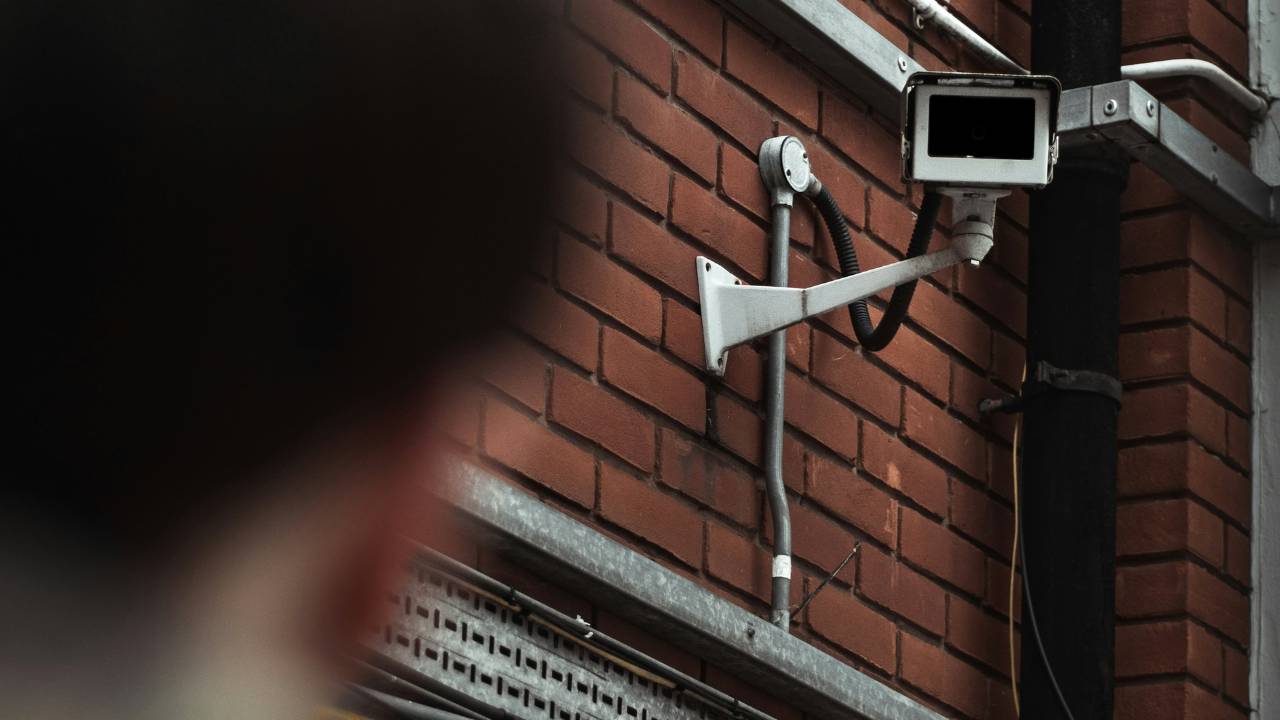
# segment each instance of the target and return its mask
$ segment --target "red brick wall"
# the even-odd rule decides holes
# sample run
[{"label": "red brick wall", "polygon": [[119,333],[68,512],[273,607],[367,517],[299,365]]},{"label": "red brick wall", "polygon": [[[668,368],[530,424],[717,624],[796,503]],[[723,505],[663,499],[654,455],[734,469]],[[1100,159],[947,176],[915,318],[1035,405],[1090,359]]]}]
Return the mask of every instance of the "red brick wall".
[{"label": "red brick wall", "polygon": [[[803,139],[817,172],[847,214],[865,267],[902,255],[921,193],[900,181],[895,127],[758,28],[707,0],[553,0],[544,4],[564,20],[574,67],[570,106],[573,168],[548,259],[531,269],[528,306],[485,375],[484,395],[450,422],[451,434],[478,462],[741,606],[763,614],[767,608],[770,534],[760,481],[762,349],[734,349],[723,382],[704,374],[693,257],[706,253],[752,283],[766,280],[767,202],[753,157],[762,139],[787,132]],[[954,717],[1012,717],[1006,622],[1012,516],[1010,493],[1011,420],[984,421],[975,414],[977,401],[1015,388],[1023,362],[1028,200],[1020,194],[1002,202],[995,250],[982,268],[941,272],[920,283],[907,325],[886,352],[862,354],[842,311],[790,330],[785,469],[795,527],[796,597],[833,569],[858,539],[863,553],[811,606],[793,630],[819,647]],[[1249,249],[1140,166],[1135,166],[1125,205],[1121,358],[1128,395],[1121,423],[1117,666],[1120,679],[1116,717],[1244,717],[1248,607]],[[1210,57],[1244,73],[1243,0],[1128,0],[1124,38],[1132,60],[1182,56]],[[937,31],[914,32],[906,2],[845,0],[850,9],[929,68],[980,69]],[[534,587],[550,600],[785,718],[798,713],[560,590]],[[1242,121],[1211,89],[1177,82],[1158,88],[1162,97],[1236,156],[1248,152]],[[1029,62],[1028,0],[954,0],[954,10],[1022,63]],[[805,286],[836,276],[834,254],[811,209],[799,202],[793,225],[792,285]],[[471,548],[457,551],[506,578],[517,570]]]}]

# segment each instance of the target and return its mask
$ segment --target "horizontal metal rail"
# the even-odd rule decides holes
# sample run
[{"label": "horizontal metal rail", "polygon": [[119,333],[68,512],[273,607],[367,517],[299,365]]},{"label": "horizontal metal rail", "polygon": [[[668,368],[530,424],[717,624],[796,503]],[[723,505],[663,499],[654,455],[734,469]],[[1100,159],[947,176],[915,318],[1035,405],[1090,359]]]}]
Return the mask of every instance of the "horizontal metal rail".
[{"label": "horizontal metal rail", "polygon": [[847,720],[852,717],[874,720],[941,720],[941,716],[882,681],[860,671],[721,597],[540,501],[471,463],[456,461],[448,466],[440,493],[472,522],[482,541],[554,583],[573,588],[586,599],[684,649],[814,717]]}]

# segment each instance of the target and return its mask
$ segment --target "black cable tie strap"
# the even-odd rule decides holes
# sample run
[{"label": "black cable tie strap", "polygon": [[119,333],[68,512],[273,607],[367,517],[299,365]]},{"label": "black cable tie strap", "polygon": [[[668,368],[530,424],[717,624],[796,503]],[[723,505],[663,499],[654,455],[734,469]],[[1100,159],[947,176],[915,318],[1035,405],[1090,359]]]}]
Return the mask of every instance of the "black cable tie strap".
[{"label": "black cable tie strap", "polygon": [[998,399],[985,399],[979,402],[978,411],[983,415],[995,412],[1013,413],[1022,411],[1027,400],[1050,391],[1077,392],[1097,394],[1111,399],[1119,409],[1122,404],[1123,385],[1117,378],[1101,372],[1086,370],[1071,370],[1059,368],[1044,361],[1038,361],[1031,377],[1024,383],[1021,395]]}]

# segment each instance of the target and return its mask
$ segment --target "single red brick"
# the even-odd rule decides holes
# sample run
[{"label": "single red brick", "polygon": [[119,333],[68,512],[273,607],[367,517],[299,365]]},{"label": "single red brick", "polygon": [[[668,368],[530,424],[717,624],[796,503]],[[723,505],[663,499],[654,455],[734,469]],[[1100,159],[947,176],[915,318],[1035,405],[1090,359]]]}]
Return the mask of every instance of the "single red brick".
[{"label": "single red brick", "polygon": [[1227,305],[1227,319],[1226,338],[1230,346],[1238,352],[1248,357],[1251,355],[1252,331],[1252,314],[1248,306],[1233,298],[1228,298]]},{"label": "single red brick", "polygon": [[857,447],[857,418],[851,410],[801,376],[788,371],[785,390],[785,412],[787,421],[798,429],[843,457],[850,460],[856,457]]},{"label": "single red brick", "polygon": [[950,361],[945,352],[929,341],[913,328],[903,325],[887,348],[876,352],[876,356],[932,397],[941,402],[947,401],[948,395]]},{"label": "single red brick", "polygon": [[897,503],[883,490],[861,478],[849,467],[815,455],[809,455],[807,495],[840,518],[854,525],[879,541],[890,547],[895,547],[897,538]]},{"label": "single red brick", "polygon": [[722,255],[747,274],[742,279],[758,283],[766,277],[768,243],[764,230],[730,207],[714,195],[682,177],[676,176],[672,209],[672,223]]},{"label": "single red brick", "polygon": [[[810,143],[805,147],[810,157],[812,170],[832,196],[841,212],[856,229],[866,227],[867,217],[867,184],[852,168],[847,162],[830,153],[822,146],[816,143]],[[815,241],[816,245],[824,249],[833,249],[832,241],[823,223],[823,230]],[[856,247],[863,248],[863,242]],[[865,263],[863,267],[871,267]]]},{"label": "single red brick", "polygon": [[679,239],[641,215],[619,203],[614,203],[613,210],[610,249],[614,256],[691,300],[697,300],[696,259],[699,252],[687,243]]},{"label": "single red brick", "polygon": [[847,346],[826,333],[816,332],[813,339],[813,375],[820,383],[891,426],[897,426],[901,417],[901,387],[893,378],[865,358],[862,353]]},{"label": "single red brick", "polygon": [[1198,323],[1217,338],[1225,335],[1226,297],[1223,291],[1194,268],[1176,267],[1134,275],[1123,275],[1120,282],[1120,321],[1124,325],[1157,321],[1188,318]]},{"label": "single red brick", "polygon": [[1167,443],[1122,448],[1119,457],[1117,490],[1122,497],[1132,497],[1180,491],[1190,491],[1246,528],[1251,521],[1251,490],[1248,478],[1226,465],[1219,459],[1193,443],[1178,441]]},{"label": "single red brick", "polygon": [[907,388],[904,409],[903,436],[933,452],[978,481],[986,482],[986,463],[985,442],[977,433],[913,390]]},{"label": "single red brick", "polygon": [[[1166,207],[1185,202],[1185,198],[1180,194],[1165,180],[1144,164],[1135,162],[1131,166],[1128,184],[1122,196],[1122,211],[1126,213],[1141,210],[1147,210]],[[1122,233],[1121,254],[1124,255],[1124,230],[1122,225]]]},{"label": "single red brick", "polygon": [[787,331],[787,359],[789,364],[802,372],[807,372],[810,367],[811,345],[811,328],[807,323],[790,327]]},{"label": "single red brick", "polygon": [[[666,310],[666,319],[663,342],[664,347],[682,360],[700,370],[705,369],[705,352],[703,344],[703,330],[700,316],[666,297],[664,303]],[[762,380],[762,357],[751,345],[742,345],[729,350],[723,383],[753,402],[760,399]]]},{"label": "single red brick", "polygon": [[960,480],[953,480],[951,484],[951,496],[950,519],[953,527],[1006,560],[1011,557],[1013,530],[1013,514],[1011,510],[995,500],[983,490],[975,488]]},{"label": "single red brick", "polygon": [[671,48],[668,42],[643,20],[631,11],[613,0],[589,0],[573,3],[570,9],[570,18],[573,23],[652,85],[664,91],[669,90],[671,81]]},{"label": "single red brick", "polygon": [[900,546],[902,556],[924,570],[976,596],[982,595],[985,587],[984,572],[984,557],[980,550],[948,529],[904,506],[900,526]]},{"label": "single red brick", "polygon": [[592,455],[532,419],[498,402],[488,402],[486,406],[484,448],[487,456],[579,505],[589,509],[595,504],[595,462]]},{"label": "single red brick", "polygon": [[664,428],[660,431],[660,481],[718,512],[725,515],[738,524],[749,528],[756,526],[759,517],[760,494],[753,477],[732,464],[719,458],[700,445],[685,439],[673,431]]},{"label": "single red brick", "polygon": [[540,413],[545,409],[547,369],[546,359],[525,341],[505,335],[496,341],[488,354],[491,359],[485,363],[484,376],[487,381],[531,410]]},{"label": "single red brick", "polygon": [[893,673],[896,668],[896,655],[895,628],[891,621],[865,605],[843,590],[829,586],[816,596],[807,610],[808,621],[815,632],[838,646],[851,652],[887,673]]},{"label": "single red brick", "polygon": [[1227,585],[1199,566],[1183,562],[1175,561],[1151,565],[1125,566],[1117,569],[1117,584],[1116,605],[1118,617],[1139,618],[1187,613],[1231,638],[1241,644],[1247,643],[1249,627],[1249,601],[1245,595]]},{"label": "single red brick", "polygon": [[726,31],[725,70],[755,89],[785,112],[792,116],[809,129],[816,129],[818,121],[818,89],[811,77],[769,49],[763,42],[737,23],[730,21]]},{"label": "single red brick", "polygon": [[1190,374],[1190,334],[1196,331],[1189,326],[1183,325],[1177,327],[1130,331],[1121,334],[1119,359],[1120,379],[1127,382],[1173,378]]},{"label": "single red brick", "polygon": [[[1000,3],[989,0],[953,0],[950,4],[951,12],[961,18],[976,31],[989,39],[995,39],[997,33],[996,26],[996,8]],[[1003,43],[997,43],[1008,52]]]},{"label": "single red brick", "polygon": [[[903,193],[902,165],[896,133],[891,133],[874,120],[866,109],[854,106],[837,97],[834,93],[826,92],[823,96],[823,112],[822,135],[839,151],[882,183],[899,194]],[[901,241],[904,248],[907,242],[905,236]]]},{"label": "single red brick", "polygon": [[560,243],[557,270],[561,288],[630,328],[655,343],[660,340],[662,319],[661,300],[658,292],[599,252],[573,240],[567,240]]},{"label": "single red brick", "polygon": [[1010,674],[1008,631],[1007,620],[986,613],[977,606],[954,595],[947,602],[947,641],[949,646],[985,665],[1004,677]]},{"label": "single red brick", "polygon": [[771,553],[755,544],[748,538],[715,522],[709,522],[707,526],[707,553],[706,568],[709,575],[767,602],[771,596],[772,581],[771,572]]},{"label": "single red brick", "polygon": [[1216,567],[1222,565],[1223,551],[1223,522],[1199,504],[1183,499],[1149,501],[1133,504],[1127,503],[1117,507],[1117,552],[1121,557],[1184,551],[1195,553]]},{"label": "single red brick", "polygon": [[996,34],[996,42],[1014,61],[1025,67],[1030,66],[1031,62],[1031,30],[1029,20],[1002,3],[995,3],[997,19]]},{"label": "single red brick", "polygon": [[602,379],[610,385],[676,420],[697,433],[701,433],[705,428],[706,408],[705,387],[697,377],[669,362],[656,352],[627,337],[619,331],[606,327],[603,334],[602,347]]},{"label": "single red brick", "polygon": [[715,400],[715,409],[713,433],[714,438],[724,447],[753,465],[759,463],[761,459],[762,420],[754,411],[726,395],[718,395]]},{"label": "single red brick", "polygon": [[982,672],[963,661],[948,654],[941,648],[903,632],[901,636],[901,679],[930,696],[970,717],[984,717],[987,702],[986,691],[986,679]]},{"label": "single red brick", "polygon": [[700,61],[678,50],[676,54],[677,76],[676,95],[696,112],[717,125],[743,147],[754,152],[764,140],[771,136],[773,127],[771,116],[760,104],[726,78],[716,73]]},{"label": "single red brick", "polygon": [[524,331],[557,353],[585,369],[594,370],[597,364],[598,346],[598,323],[589,313],[556,293],[549,286],[529,284],[525,289],[521,312],[516,314],[516,324]]},{"label": "single red brick", "polygon": [[[987,558],[987,578],[985,598],[987,606],[997,613],[1007,618],[1009,613],[1010,601],[1009,587],[1010,581],[1010,567],[997,560]],[[1013,597],[1012,595],[1014,620],[1019,620],[1021,615],[1022,588],[1021,575],[1019,572],[1014,580]]]},{"label": "single red brick", "polygon": [[1125,401],[1119,417],[1119,435],[1122,441],[1187,433],[1218,453],[1226,451],[1226,411],[1196,388],[1183,383],[1175,384],[1133,389],[1125,392]]},{"label": "single red brick", "polygon": [[961,306],[956,300],[927,282],[919,282],[915,291],[909,317],[924,329],[967,357],[980,368],[990,368],[991,333],[987,325],[970,310]]},{"label": "single red brick", "polygon": [[660,158],[644,149],[617,128],[609,125],[601,118],[580,112],[570,117],[571,126],[568,131],[570,156],[575,160],[598,174],[606,181],[652,212],[663,216],[667,211],[670,169]]},{"label": "single red brick", "polygon": [[783,460],[784,483],[788,489],[800,494],[804,492],[806,480],[805,476],[807,462],[806,457],[807,453],[800,441],[792,434],[784,431]]},{"label": "single red brick", "polygon": [[867,228],[871,234],[896,250],[898,257],[905,255],[916,223],[916,214],[906,203],[905,198],[896,198],[873,186],[869,194]]},{"label": "single red brick", "polygon": [[[994,228],[994,245],[993,249],[995,264],[1011,276],[1013,282],[1020,286],[1025,286],[1027,282],[1029,242],[1026,232],[1010,221],[1003,215]],[[1022,334],[1020,325],[1018,335]]]},{"label": "single red brick", "polygon": [[573,172],[565,175],[559,194],[557,205],[557,217],[585,239],[598,245],[603,242],[607,231],[608,215],[607,201],[602,190],[577,173]]},{"label": "single red brick", "polygon": [[892,557],[869,545],[864,545],[859,552],[858,588],[863,597],[896,614],[900,615],[935,636],[943,636],[946,626],[946,593],[937,585],[905,565],[895,561]]},{"label": "single red brick", "polygon": [[1227,412],[1227,454],[1232,461],[1247,472],[1251,466],[1252,432],[1249,420],[1234,412]]},{"label": "single red brick", "polygon": [[1226,645],[1224,660],[1224,677],[1223,686],[1226,695],[1240,704],[1248,706],[1250,702],[1249,684],[1250,664],[1249,656]]},{"label": "single red brick", "polygon": [[713,133],[690,116],[641,83],[627,76],[620,76],[618,82],[616,116],[637,134],[653,144],[709,183],[715,182],[717,162],[716,154],[717,142]]},{"label": "single red brick", "polygon": [[861,457],[864,470],[920,505],[927,511],[939,516],[946,516],[948,507],[949,493],[945,471],[870,423],[864,423],[862,429]]},{"label": "single red brick", "polygon": [[679,37],[685,40],[694,48],[714,64],[719,63],[722,55],[723,13],[717,6],[706,0],[637,0],[638,5],[653,16],[663,25]]},{"label": "single red brick", "polygon": [[595,442],[643,471],[651,471],[654,460],[654,425],[647,417],[603,389],[569,372],[557,367],[553,371],[550,418],[559,424]]},{"label": "single red brick", "polygon": [[957,284],[956,289],[959,295],[968,300],[995,319],[1015,336],[1022,337],[1026,327],[1026,294],[1008,278],[988,267],[973,268],[963,264],[956,271]]},{"label": "single red brick", "polygon": [[600,492],[600,514],[606,521],[616,524],[663,549],[688,565],[696,567],[701,565],[703,545],[703,522],[692,507],[633,476],[606,463],[601,465]]},{"label": "single red brick", "polygon": [[1016,390],[1021,387],[1026,355],[1024,345],[1018,340],[996,331],[993,335],[993,375],[1009,390]]},{"label": "single red brick", "polygon": [[1197,624],[1183,620],[1133,624],[1124,624],[1116,628],[1115,672],[1117,677],[1126,678],[1179,673],[1189,673],[1213,687],[1218,687],[1222,676],[1221,643]]},{"label": "single red brick", "polygon": [[1248,588],[1252,583],[1251,554],[1250,538],[1239,530],[1227,524],[1226,529],[1226,544],[1224,570],[1234,579]]},{"label": "single red brick", "polygon": [[1233,588],[1200,566],[1190,565],[1188,575],[1186,610],[1193,616],[1223,633],[1241,646],[1246,646],[1249,642],[1250,618],[1250,603],[1247,595]]},{"label": "single red brick", "polygon": [[571,35],[564,40],[564,53],[565,77],[570,86],[576,93],[601,110],[608,111],[612,106],[613,81],[614,67],[604,54],[588,43]]}]

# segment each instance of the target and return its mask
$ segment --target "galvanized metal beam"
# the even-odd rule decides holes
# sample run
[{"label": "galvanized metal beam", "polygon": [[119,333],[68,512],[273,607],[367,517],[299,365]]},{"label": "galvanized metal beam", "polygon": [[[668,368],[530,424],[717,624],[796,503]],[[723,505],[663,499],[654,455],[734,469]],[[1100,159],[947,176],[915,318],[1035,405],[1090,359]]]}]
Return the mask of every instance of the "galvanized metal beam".
[{"label": "galvanized metal beam", "polygon": [[901,92],[908,76],[925,69],[837,0],[726,0],[729,4],[773,33],[885,116],[896,119],[900,116]]},{"label": "galvanized metal beam", "polygon": [[1148,165],[1181,192],[1236,230],[1252,236],[1274,236],[1280,233],[1280,222],[1275,205],[1275,189],[1131,79],[1065,91],[1060,105],[1059,132],[1064,146],[1107,140],[1117,144],[1138,160]]},{"label": "galvanized metal beam", "polygon": [[[1236,229],[1252,236],[1280,237],[1280,212],[1275,189],[1131,80],[1092,87],[1069,90],[1062,97],[1058,127],[1063,143],[1107,140],[1118,143],[1140,161],[1144,162],[1184,195]],[[908,76],[922,67],[836,0],[726,0],[729,4],[771,31],[881,113],[895,120],[901,115],[900,93]],[[1104,113],[1108,100],[1116,100],[1118,110],[1111,114]],[[1153,112],[1148,110],[1147,101],[1155,103]]]},{"label": "galvanized metal beam", "polygon": [[852,716],[872,720],[940,720],[941,716],[883,682],[856,669],[636,552],[519,490],[473,464],[459,461],[448,465],[442,496],[473,521],[484,542],[551,580],[580,592],[584,597],[656,635],[678,645],[815,717],[846,720]]}]

